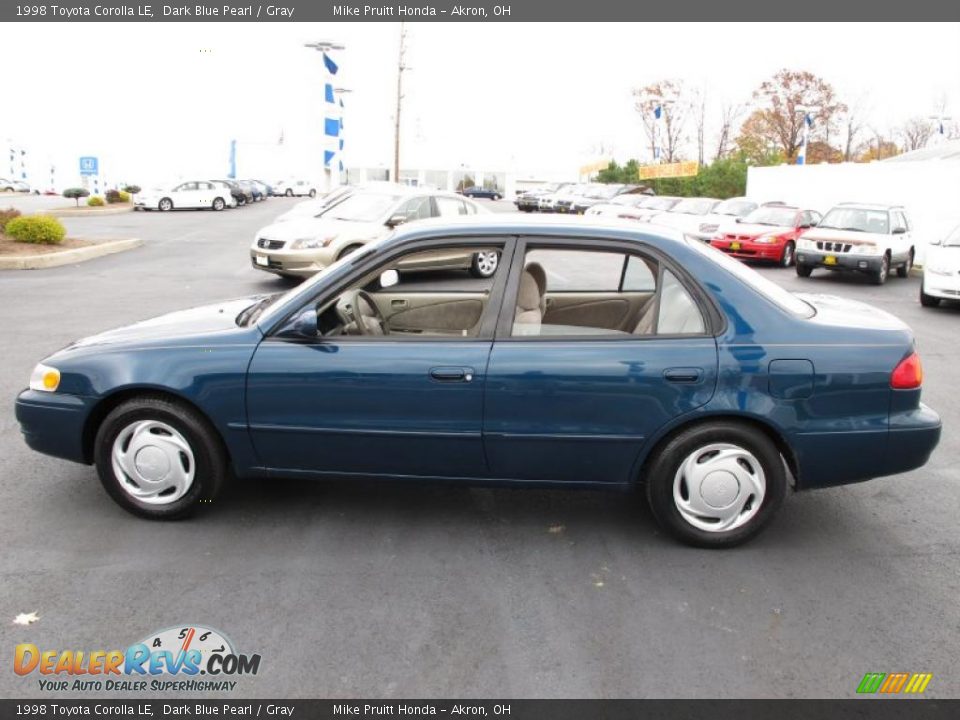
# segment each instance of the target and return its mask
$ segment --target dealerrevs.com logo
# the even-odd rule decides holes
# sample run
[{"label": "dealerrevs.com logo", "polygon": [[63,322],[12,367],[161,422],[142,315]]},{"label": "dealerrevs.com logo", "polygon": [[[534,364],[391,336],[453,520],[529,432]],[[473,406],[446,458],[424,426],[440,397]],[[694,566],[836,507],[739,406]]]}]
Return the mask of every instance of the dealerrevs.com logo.
[{"label": "dealerrevs.com logo", "polygon": [[17,644],[14,655],[14,672],[21,676],[37,676],[40,691],[233,691],[238,683],[233,677],[258,674],[261,658],[259,654],[239,654],[223,633],[210,628],[194,625],[169,628],[153,634],[123,650],[72,650],[42,649],[31,643]]}]

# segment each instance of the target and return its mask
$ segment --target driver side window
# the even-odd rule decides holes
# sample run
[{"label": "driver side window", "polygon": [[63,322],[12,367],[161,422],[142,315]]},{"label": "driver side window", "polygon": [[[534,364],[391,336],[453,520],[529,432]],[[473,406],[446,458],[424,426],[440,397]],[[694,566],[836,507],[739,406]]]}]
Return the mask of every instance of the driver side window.
[{"label": "driver side window", "polygon": [[421,219],[426,219],[432,217],[431,199],[427,196],[412,198],[402,205],[400,209],[395,214],[404,216],[406,222],[409,222]]}]

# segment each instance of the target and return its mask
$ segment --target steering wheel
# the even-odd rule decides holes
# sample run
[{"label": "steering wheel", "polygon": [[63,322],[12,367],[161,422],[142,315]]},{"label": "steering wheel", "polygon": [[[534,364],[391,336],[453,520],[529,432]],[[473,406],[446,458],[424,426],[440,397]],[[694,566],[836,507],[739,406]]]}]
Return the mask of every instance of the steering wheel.
[{"label": "steering wheel", "polygon": [[[377,305],[366,291],[358,288],[347,295],[346,304],[349,308],[350,319],[356,327],[359,335],[383,335],[387,334],[385,319]],[[361,311],[361,302],[370,309],[371,314],[366,314]],[[367,320],[373,320],[373,326],[367,325]]]}]

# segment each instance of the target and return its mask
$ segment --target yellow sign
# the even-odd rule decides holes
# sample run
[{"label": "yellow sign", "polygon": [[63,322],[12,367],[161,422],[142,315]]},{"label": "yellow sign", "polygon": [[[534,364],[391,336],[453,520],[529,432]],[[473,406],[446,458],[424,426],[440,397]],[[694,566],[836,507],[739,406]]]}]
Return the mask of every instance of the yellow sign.
[{"label": "yellow sign", "polygon": [[699,168],[698,162],[694,161],[676,163],[644,166],[640,167],[638,174],[640,180],[696,176]]},{"label": "yellow sign", "polygon": [[590,163],[580,167],[579,172],[579,176],[588,176],[603,170],[610,166],[610,160],[602,160],[592,163]]}]

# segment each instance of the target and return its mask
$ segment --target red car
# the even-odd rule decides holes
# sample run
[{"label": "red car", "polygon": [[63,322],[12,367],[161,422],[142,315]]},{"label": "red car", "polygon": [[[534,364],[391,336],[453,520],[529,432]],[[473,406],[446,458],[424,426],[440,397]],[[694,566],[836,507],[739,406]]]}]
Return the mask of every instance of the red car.
[{"label": "red car", "polygon": [[821,215],[816,211],[778,204],[761,206],[736,222],[721,227],[711,242],[712,246],[741,260],[759,260],[775,262],[787,268],[794,264],[797,237],[820,221]]}]

